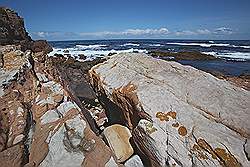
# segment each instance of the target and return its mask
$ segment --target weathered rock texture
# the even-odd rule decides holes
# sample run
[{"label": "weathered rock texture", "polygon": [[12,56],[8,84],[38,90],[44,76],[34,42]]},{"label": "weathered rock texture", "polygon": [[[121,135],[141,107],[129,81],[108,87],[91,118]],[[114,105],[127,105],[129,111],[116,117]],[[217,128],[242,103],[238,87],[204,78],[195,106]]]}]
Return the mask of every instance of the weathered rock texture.
[{"label": "weathered rock texture", "polygon": [[[94,118],[81,102],[79,97],[91,97],[93,101],[96,101],[94,93],[90,91],[90,85],[85,83],[85,86],[75,89],[71,87],[71,83],[76,83],[78,87],[85,80],[83,79],[77,82],[77,78],[72,78],[68,79],[66,74],[56,65],[55,60],[48,58],[47,55],[52,49],[46,41],[32,41],[25,30],[22,19],[14,12],[6,8],[0,8],[0,20],[1,26],[0,37],[0,167],[15,167],[24,166],[28,167],[45,166],[53,167],[62,166],[81,166],[92,167],[96,166],[101,167],[107,164],[111,166],[117,165],[117,162],[108,146],[103,141]],[[79,77],[79,70],[74,71]],[[85,91],[78,91],[86,87]],[[91,64],[85,68],[90,69]],[[72,66],[77,62],[71,62]],[[71,63],[66,60],[66,64]],[[70,79],[74,79],[74,82]]]},{"label": "weathered rock texture", "polygon": [[104,133],[105,137],[106,138],[118,161],[119,162],[123,162],[129,158],[134,152],[132,147],[129,141],[131,137],[131,133],[128,128],[118,124],[114,125],[113,125],[106,128],[103,133]]},{"label": "weathered rock texture", "polygon": [[94,166],[104,166],[112,157],[112,153],[100,137],[95,134],[91,129],[90,124],[92,120],[86,119],[85,114],[90,112],[82,106],[74,92],[68,89],[68,83],[61,78],[63,78],[54,66],[51,65],[47,60],[43,63],[36,60],[36,53],[29,51],[23,52],[12,47],[12,51],[3,53],[3,66],[0,70],[0,84],[1,88],[0,105],[0,154],[1,166]]},{"label": "weathered rock texture", "polygon": [[22,43],[20,42],[25,43],[29,41],[31,41],[31,39],[26,31],[24,27],[24,20],[15,12],[10,9],[2,7],[0,7],[0,45],[7,44]]},{"label": "weathered rock texture", "polygon": [[184,66],[175,62],[169,62],[155,59],[144,54],[127,53],[112,56],[109,60],[92,68],[90,72],[93,86],[100,96],[105,96],[120,108],[120,114],[123,118],[123,123],[132,131],[132,141],[137,149],[136,153],[142,158],[144,164],[152,166],[250,166],[249,158],[250,122],[250,92],[241,88],[235,86],[226,81],[218,79],[209,74],[189,66]]}]

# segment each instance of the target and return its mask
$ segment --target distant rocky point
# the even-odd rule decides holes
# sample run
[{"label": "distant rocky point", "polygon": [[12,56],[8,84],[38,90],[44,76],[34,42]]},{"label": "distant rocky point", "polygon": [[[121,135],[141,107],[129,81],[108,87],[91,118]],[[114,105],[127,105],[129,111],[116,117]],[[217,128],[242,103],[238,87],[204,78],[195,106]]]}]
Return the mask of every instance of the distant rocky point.
[{"label": "distant rocky point", "polygon": [[152,51],[148,53],[153,57],[167,60],[177,60],[175,61],[182,60],[213,60],[217,59],[217,58],[211,55],[209,55],[198,52],[193,51],[193,52],[188,51],[184,52],[172,52],[156,51]]}]

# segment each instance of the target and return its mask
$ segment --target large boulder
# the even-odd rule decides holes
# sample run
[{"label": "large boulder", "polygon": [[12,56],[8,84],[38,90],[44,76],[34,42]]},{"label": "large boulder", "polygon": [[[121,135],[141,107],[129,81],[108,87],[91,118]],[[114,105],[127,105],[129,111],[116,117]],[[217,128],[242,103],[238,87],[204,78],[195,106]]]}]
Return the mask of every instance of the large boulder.
[{"label": "large boulder", "polygon": [[90,70],[91,81],[93,86],[101,99],[105,96],[108,100],[104,100],[103,103],[107,102],[115,104],[121,110],[114,110],[111,112],[120,112],[115,115],[122,115],[124,124],[132,131],[132,143],[133,143],[144,164],[152,166],[250,166],[249,157],[250,153],[248,148],[250,137],[250,92],[241,88],[235,86],[224,80],[220,80],[212,75],[189,66],[184,66],[176,62],[171,62],[155,59],[145,54],[131,53],[124,53],[111,56],[110,59],[103,63],[95,66]]}]

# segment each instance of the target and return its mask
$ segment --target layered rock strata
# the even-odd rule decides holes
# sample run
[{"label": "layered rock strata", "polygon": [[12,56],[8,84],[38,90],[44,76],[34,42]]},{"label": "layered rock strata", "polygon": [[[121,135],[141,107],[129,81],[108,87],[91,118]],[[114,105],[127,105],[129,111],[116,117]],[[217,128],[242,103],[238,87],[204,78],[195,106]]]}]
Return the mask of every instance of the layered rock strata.
[{"label": "layered rock strata", "polygon": [[[100,97],[105,96],[109,101],[105,100],[107,106],[111,104],[116,106],[120,109],[113,112],[122,117],[122,124],[128,127],[132,134],[132,141],[135,153],[139,155],[146,166],[249,166],[249,151],[248,147],[250,138],[250,122],[248,121],[250,114],[250,92],[241,88],[235,86],[226,81],[216,78],[212,75],[189,66],[184,66],[176,62],[158,60],[144,54],[128,53],[112,55],[108,60],[93,67],[90,71],[91,81],[94,88]],[[120,117],[113,121],[120,122]]]},{"label": "layered rock strata", "polygon": [[[10,166],[80,166],[104,166],[108,164],[112,166],[118,166],[117,161],[113,156],[112,152],[102,139],[99,128],[95,121],[98,121],[99,117],[95,118],[82,102],[84,99],[88,103],[92,100],[98,103],[97,99],[85,77],[79,81],[74,76],[68,79],[66,70],[70,75],[72,71],[71,66],[80,66],[71,59],[64,59],[62,64],[55,60],[46,56],[53,48],[45,41],[33,41],[28,35],[24,27],[23,19],[10,9],[0,7],[0,21],[1,25],[0,34],[1,39],[0,42],[0,157],[1,167]],[[74,74],[81,75],[85,75],[93,63],[87,63],[81,68],[86,68],[81,74],[79,70],[75,70]],[[98,114],[105,118],[105,114],[101,110]],[[67,65],[68,68],[64,68],[63,63]]]},{"label": "layered rock strata", "polygon": [[[1,166],[94,166],[104,166],[111,159],[112,155],[111,151],[103,141],[101,137],[96,135],[91,129],[90,124],[92,120],[86,119],[85,114],[88,110],[81,106],[77,96],[74,96],[74,92],[69,89],[66,81],[63,80],[56,68],[51,65],[49,60],[46,59],[44,63],[40,62],[35,58],[42,53],[35,53],[29,50],[23,52],[17,49],[13,45],[12,51],[3,53],[3,64],[0,75],[1,91],[0,104],[0,119],[1,123],[0,132],[0,151]],[[97,155],[98,159],[95,158]]]}]

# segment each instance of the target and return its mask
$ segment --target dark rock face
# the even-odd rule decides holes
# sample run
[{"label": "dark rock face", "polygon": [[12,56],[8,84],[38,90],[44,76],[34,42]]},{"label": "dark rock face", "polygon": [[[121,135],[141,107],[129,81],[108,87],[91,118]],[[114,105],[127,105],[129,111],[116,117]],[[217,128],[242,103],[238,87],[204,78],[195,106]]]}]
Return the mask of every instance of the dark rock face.
[{"label": "dark rock face", "polygon": [[171,52],[155,51],[151,51],[149,54],[153,57],[154,57],[166,60],[176,60],[174,61],[183,60],[215,60],[216,58],[214,56],[205,54],[198,52],[177,52],[179,53]]},{"label": "dark rock face", "polygon": [[43,40],[36,40],[38,41],[31,42],[30,48],[33,52],[37,53],[35,52],[43,52],[48,53],[52,51],[53,50],[51,46],[49,45],[47,41]]},{"label": "dark rock face", "polygon": [[26,43],[33,40],[31,38],[26,31],[24,25],[24,20],[15,12],[10,9],[2,7],[0,7],[0,45],[13,44],[20,43]]},{"label": "dark rock face", "polygon": [[97,59],[93,61],[80,62],[71,57],[67,58],[63,57],[50,57],[49,62],[53,65],[62,73],[61,77],[65,79],[66,81],[70,83],[69,85],[71,89],[75,92],[77,97],[81,100],[91,101],[95,99],[96,99],[96,97],[88,82],[89,78],[88,77],[88,73],[89,69],[95,65],[104,61],[103,59]]},{"label": "dark rock face", "polygon": [[88,57],[83,54],[79,54],[79,59],[80,59],[84,60]]}]

